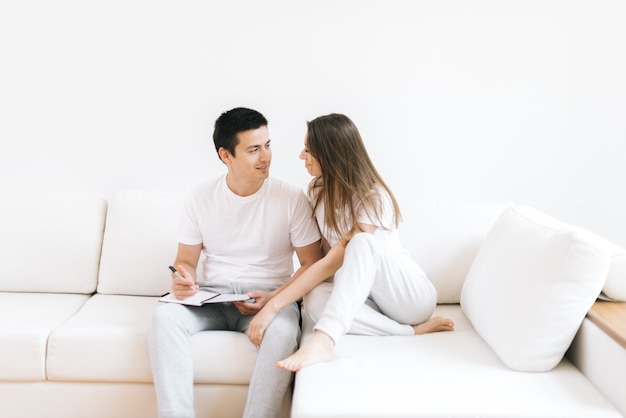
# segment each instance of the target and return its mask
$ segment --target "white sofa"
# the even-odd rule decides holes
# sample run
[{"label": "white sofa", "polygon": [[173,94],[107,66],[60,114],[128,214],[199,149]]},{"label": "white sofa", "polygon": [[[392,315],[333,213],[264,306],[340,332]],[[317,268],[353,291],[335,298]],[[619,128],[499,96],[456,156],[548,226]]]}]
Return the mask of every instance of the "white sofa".
[{"label": "white sofa", "polygon": [[[176,253],[175,231],[183,195],[163,192],[120,192],[108,200],[95,194],[79,192],[1,190],[0,196],[0,417],[109,418],[156,417],[156,405],[145,341],[146,330],[159,296],[168,291],[171,278],[167,268]],[[499,310],[484,318],[483,303],[477,303],[476,292],[463,287],[470,282],[485,295],[485,309],[494,309],[495,289],[480,289],[485,277],[492,273],[488,255],[502,245],[484,245],[497,223],[511,205],[503,202],[434,202],[400,200],[405,220],[402,233],[404,243],[430,276],[440,293],[437,313],[455,319],[456,331],[416,337],[382,337],[344,336],[337,345],[335,361],[305,368],[296,375],[293,398],[285,398],[284,415],[295,417],[625,417],[626,349],[591,324],[579,311],[589,308],[602,288],[618,300],[624,295],[624,252],[621,248],[589,238],[607,256],[597,255],[587,266],[595,278],[583,286],[586,294],[575,299],[576,314],[567,315],[557,346],[566,348],[574,338],[570,357],[580,369],[557,350],[548,356],[558,364],[546,372],[514,370],[528,366],[506,355],[515,339],[498,331]],[[201,332],[194,337],[196,409],[198,417],[240,417],[256,355],[255,347],[240,332]],[[304,338],[309,337],[312,324],[305,311],[303,316]],[[588,236],[577,231],[574,239],[587,242]],[[568,329],[579,330],[576,340]],[[525,337],[525,329],[513,329]]]}]

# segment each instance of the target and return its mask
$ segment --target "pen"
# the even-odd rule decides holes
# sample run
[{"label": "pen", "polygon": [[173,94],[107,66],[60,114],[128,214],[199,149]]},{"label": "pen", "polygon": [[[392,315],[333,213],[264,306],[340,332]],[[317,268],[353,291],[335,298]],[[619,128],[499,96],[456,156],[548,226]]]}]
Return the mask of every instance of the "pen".
[{"label": "pen", "polygon": [[[186,279],[172,266],[169,266],[169,268],[175,276],[184,280]],[[191,289],[195,289],[195,286],[193,285],[189,285],[190,290]]]}]

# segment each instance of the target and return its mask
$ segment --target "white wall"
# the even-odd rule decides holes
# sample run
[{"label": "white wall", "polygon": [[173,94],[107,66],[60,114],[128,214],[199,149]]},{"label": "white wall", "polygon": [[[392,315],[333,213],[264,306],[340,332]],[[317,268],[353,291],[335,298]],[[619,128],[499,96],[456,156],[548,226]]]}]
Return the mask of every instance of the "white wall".
[{"label": "white wall", "polygon": [[510,200],[534,206],[558,218],[588,228],[626,246],[626,195],[623,180],[626,176],[626,3],[620,0],[555,1],[387,0],[290,1],[94,0],[3,0],[0,4],[0,188],[92,189],[109,195],[121,189],[184,190],[223,170],[210,141],[214,119],[224,110],[237,106],[255,107],[268,117],[274,150],[273,173],[305,186],[309,178],[297,157],[305,130],[305,121],[327,112],[346,112],[360,128],[378,168],[399,196],[411,194],[426,198]]}]

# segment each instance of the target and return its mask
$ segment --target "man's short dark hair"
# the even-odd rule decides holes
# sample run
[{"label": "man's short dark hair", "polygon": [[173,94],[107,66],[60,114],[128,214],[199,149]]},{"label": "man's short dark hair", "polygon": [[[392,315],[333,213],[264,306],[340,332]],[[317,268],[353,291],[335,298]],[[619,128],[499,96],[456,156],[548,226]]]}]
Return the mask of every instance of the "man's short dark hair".
[{"label": "man's short dark hair", "polygon": [[235,156],[235,149],[239,142],[237,135],[238,133],[259,128],[268,125],[267,119],[258,111],[242,107],[238,107],[222,113],[215,123],[213,139],[219,157],[219,148],[225,148],[231,155]]}]

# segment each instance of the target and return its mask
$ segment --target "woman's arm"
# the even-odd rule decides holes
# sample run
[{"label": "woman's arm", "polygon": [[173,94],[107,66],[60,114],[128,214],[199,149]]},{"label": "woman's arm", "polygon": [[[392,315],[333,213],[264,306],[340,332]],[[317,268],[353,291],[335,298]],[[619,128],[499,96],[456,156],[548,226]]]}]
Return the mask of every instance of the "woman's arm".
[{"label": "woman's arm", "polygon": [[320,240],[314,243],[303,247],[299,247],[295,249],[299,261],[301,266],[292,276],[288,282],[271,292],[257,291],[248,292],[248,296],[255,299],[255,303],[241,302],[235,302],[234,304],[241,313],[245,315],[253,315],[258,313],[274,296],[278,294],[297,278],[305,271],[316,262],[322,258],[320,244]]},{"label": "woman's arm", "polygon": [[270,299],[277,295],[294,281],[305,271],[322,258],[321,241],[318,241],[306,247],[300,247],[295,249],[300,265],[298,269],[292,276],[289,281],[268,294]]},{"label": "woman's arm", "polygon": [[301,273],[297,280],[294,280],[265,304],[263,308],[255,315],[249,325],[247,333],[250,340],[255,346],[259,347],[263,338],[263,334],[269,325],[280,310],[301,298],[318,284],[334,274],[341,266],[343,262],[343,256],[345,252],[345,246],[341,241],[334,246],[330,250],[325,256],[310,267]]},{"label": "woman's arm", "polygon": [[[359,231],[354,229],[335,244],[324,257],[302,272],[298,278],[290,283],[277,294],[259,311],[251,322],[248,331],[248,338],[258,347],[262,340],[264,331],[279,311],[285,307],[298,300],[327,278],[333,275],[342,266],[347,244],[353,235]],[[372,225],[360,225],[360,231],[372,233],[377,229]]]},{"label": "woman's arm", "polygon": [[272,298],[268,303],[273,309],[276,312],[298,300],[320,283],[335,273],[342,265],[346,247],[340,242],[333,246],[326,255],[300,274],[298,278],[292,282]]}]

